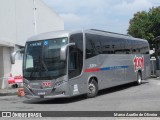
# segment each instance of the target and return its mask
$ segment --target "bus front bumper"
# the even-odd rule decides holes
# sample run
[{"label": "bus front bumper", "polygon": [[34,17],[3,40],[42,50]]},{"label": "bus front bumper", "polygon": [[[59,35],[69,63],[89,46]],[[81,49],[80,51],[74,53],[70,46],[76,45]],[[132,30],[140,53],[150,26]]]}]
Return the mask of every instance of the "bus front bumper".
[{"label": "bus front bumper", "polygon": [[33,89],[26,87],[28,86],[24,86],[25,97],[28,98],[65,98],[70,97],[70,91],[69,87],[67,83],[65,83],[57,87],[48,89],[35,89],[31,88]]}]

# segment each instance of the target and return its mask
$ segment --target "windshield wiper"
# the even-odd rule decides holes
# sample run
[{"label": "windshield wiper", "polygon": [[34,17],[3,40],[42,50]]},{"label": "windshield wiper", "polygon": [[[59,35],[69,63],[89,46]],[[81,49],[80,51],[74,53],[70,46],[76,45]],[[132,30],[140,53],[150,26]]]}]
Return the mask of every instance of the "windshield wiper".
[{"label": "windshield wiper", "polygon": [[47,66],[41,58],[41,62],[46,71],[48,71],[48,70]]},{"label": "windshield wiper", "polygon": [[34,67],[36,68],[33,68],[30,74],[30,79],[32,77],[33,73],[37,71],[38,67]]},{"label": "windshield wiper", "polygon": [[40,68],[38,64],[42,64],[40,65],[43,66],[46,72],[47,70],[48,72],[48,69],[46,65],[40,56],[39,59],[36,59],[35,58],[35,62],[37,60],[38,62],[37,61],[37,66],[34,68],[33,69],[31,72],[30,77],[30,79],[35,71],[36,73],[39,67],[40,69],[39,68],[40,71],[39,72],[43,71],[42,70],[41,66]]}]

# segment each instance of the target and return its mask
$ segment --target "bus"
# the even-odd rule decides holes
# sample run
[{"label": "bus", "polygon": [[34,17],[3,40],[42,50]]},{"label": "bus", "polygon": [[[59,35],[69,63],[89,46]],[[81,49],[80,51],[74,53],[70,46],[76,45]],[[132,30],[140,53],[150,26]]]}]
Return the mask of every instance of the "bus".
[{"label": "bus", "polygon": [[[45,33],[40,34],[32,37],[27,40],[24,50],[18,50],[24,52],[23,59],[23,79],[25,96],[28,98],[56,98],[71,97],[84,94],[90,98],[95,97],[98,93],[99,90],[132,82],[139,84],[141,84],[142,80],[147,79],[150,75],[150,64],[149,45],[147,41],[142,39],[134,38],[130,36],[116,33],[93,29],[86,29],[88,30],[70,31],[60,31]],[[12,55],[11,60],[13,64],[14,62],[15,56],[18,51],[15,51]]]}]

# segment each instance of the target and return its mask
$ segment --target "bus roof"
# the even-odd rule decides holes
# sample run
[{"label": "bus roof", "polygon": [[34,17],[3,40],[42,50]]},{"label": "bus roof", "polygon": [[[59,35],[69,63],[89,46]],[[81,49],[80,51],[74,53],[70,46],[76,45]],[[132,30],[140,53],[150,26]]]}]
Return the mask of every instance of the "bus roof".
[{"label": "bus roof", "polygon": [[58,38],[63,36],[64,37],[68,37],[69,33],[69,31],[65,31],[64,30],[60,31],[55,31],[43,33],[30,37],[27,41],[27,42],[30,41],[34,41],[47,39]]},{"label": "bus roof", "polygon": [[106,36],[120,38],[128,39],[132,40],[145,41],[146,41],[146,40],[138,38],[135,38],[131,36],[123,34],[111,32],[99,30],[93,29],[87,29],[85,30],[79,30],[69,31],[63,30],[59,31],[55,31],[43,33],[30,37],[27,41],[27,42],[30,41],[34,41],[41,40],[50,39],[64,37],[69,37],[70,34],[79,33],[83,31],[86,33],[101,35]]},{"label": "bus roof", "polygon": [[120,38],[132,40],[145,41],[147,42],[147,40],[138,38],[135,38],[129,35],[125,34],[116,33],[112,32],[99,30],[93,29],[88,29],[90,30],[85,30],[86,33],[96,34],[106,36],[118,38]]}]

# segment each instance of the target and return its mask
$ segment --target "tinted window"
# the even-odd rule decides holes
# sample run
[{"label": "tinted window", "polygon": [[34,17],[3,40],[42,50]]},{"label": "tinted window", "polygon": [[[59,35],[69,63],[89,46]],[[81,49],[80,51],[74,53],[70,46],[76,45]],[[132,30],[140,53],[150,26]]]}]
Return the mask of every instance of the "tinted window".
[{"label": "tinted window", "polygon": [[131,40],[126,40],[125,48],[126,54],[132,54],[132,45],[130,41]]},{"label": "tinted window", "polygon": [[148,45],[146,42],[135,40],[128,40],[124,38],[120,38],[107,36],[98,35],[90,34],[86,34],[86,58],[90,58],[95,56],[99,54],[149,54],[149,50]]},{"label": "tinted window", "polygon": [[141,53],[142,54],[149,54],[149,48],[148,44],[143,42],[142,44]]},{"label": "tinted window", "polygon": [[86,35],[86,58],[90,58],[95,56],[99,54],[101,54],[102,50],[101,52],[101,45],[99,39],[100,41],[100,36],[99,35],[87,34]]},{"label": "tinted window", "polygon": [[111,37],[101,36],[100,39],[101,46],[102,50],[102,54],[114,54],[114,49],[115,45],[113,43],[113,39]]},{"label": "tinted window", "polygon": [[132,54],[149,54],[149,47],[147,43],[142,41],[130,40],[129,43],[130,41],[131,45]]},{"label": "tinted window", "polygon": [[128,41],[131,43],[131,53],[134,54],[139,54],[140,52],[140,50],[138,48],[138,42],[133,40]]},{"label": "tinted window", "polygon": [[57,39],[52,39],[39,41],[27,42],[26,47],[24,59],[23,70],[24,68],[24,77],[30,80],[44,80],[56,78],[66,75],[66,61],[61,61],[60,58],[60,48],[65,45],[68,44],[68,38],[55,38]]},{"label": "tinted window", "polygon": [[74,43],[77,45],[69,47],[69,79],[77,76],[81,74],[83,65],[83,35],[82,33],[78,33],[78,34],[71,35],[70,38],[70,43]]},{"label": "tinted window", "polygon": [[114,49],[114,53],[117,54],[126,54],[125,48],[126,40],[121,38],[113,38]]}]

